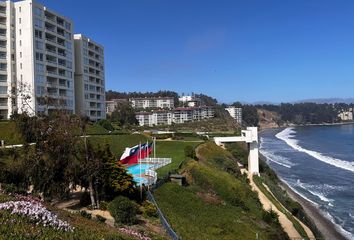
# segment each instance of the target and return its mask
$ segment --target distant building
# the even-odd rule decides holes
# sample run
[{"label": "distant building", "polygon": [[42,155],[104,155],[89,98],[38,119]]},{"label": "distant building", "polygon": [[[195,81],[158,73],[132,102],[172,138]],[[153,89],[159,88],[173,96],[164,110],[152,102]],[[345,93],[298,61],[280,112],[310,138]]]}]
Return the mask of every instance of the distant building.
[{"label": "distant building", "polygon": [[123,102],[127,102],[129,100],[125,99],[113,99],[109,101],[106,101],[106,114],[109,115],[113,113],[111,112],[114,112],[117,107],[119,103]]},{"label": "distant building", "polygon": [[183,106],[188,107],[197,107],[201,105],[201,103],[200,99],[194,96],[195,95],[191,95],[189,96],[183,96],[179,97],[179,102],[182,103]]},{"label": "distant building", "polygon": [[235,119],[237,123],[241,124],[242,122],[242,108],[237,107],[233,106],[230,106],[224,109],[229,112],[230,116]]},{"label": "distant building", "polygon": [[344,110],[339,113],[338,116],[342,121],[353,121],[353,108],[351,108],[347,111]]},{"label": "distant building", "polygon": [[190,107],[188,108],[178,108],[171,110],[161,110],[149,112],[137,112],[136,117],[138,121],[140,126],[145,126],[166,125],[170,125],[173,123],[179,124],[180,123],[199,121],[205,119],[209,119],[214,117],[214,109],[211,107]]},{"label": "distant building", "polygon": [[128,100],[131,102],[133,108],[138,109],[156,108],[163,109],[167,109],[174,108],[174,98],[172,97],[153,97],[149,98],[132,98]]}]

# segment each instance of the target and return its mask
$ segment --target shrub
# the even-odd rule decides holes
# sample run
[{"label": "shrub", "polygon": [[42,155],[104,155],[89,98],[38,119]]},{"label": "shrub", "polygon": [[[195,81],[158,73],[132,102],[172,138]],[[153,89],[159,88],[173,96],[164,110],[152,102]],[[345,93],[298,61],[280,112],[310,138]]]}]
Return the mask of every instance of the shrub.
[{"label": "shrub", "polygon": [[122,196],[117,196],[113,201],[109,203],[108,208],[108,209],[112,216],[115,220],[116,224],[124,224],[131,225],[136,223],[137,222],[137,218],[136,216],[137,212],[137,208],[136,204],[127,198]]},{"label": "shrub", "polygon": [[262,214],[262,220],[269,224],[275,223],[279,223],[278,216],[276,212],[271,209],[270,211],[263,211]]},{"label": "shrub", "polygon": [[98,215],[96,215],[96,220],[103,223],[107,220],[105,217]]},{"label": "shrub", "polygon": [[114,127],[112,126],[111,122],[105,119],[103,119],[99,121],[98,124],[104,128],[109,131],[114,131]]},{"label": "shrub", "polygon": [[107,211],[108,207],[108,203],[104,201],[101,201],[100,204],[100,210],[105,211]]},{"label": "shrub", "polygon": [[188,147],[187,145],[184,149],[185,156],[190,158],[194,159],[196,155],[195,150],[193,146],[188,145]]},{"label": "shrub", "polygon": [[157,209],[155,205],[149,201],[144,201],[142,206],[143,208],[143,212],[146,216],[151,217],[156,217],[158,216],[157,211]]},{"label": "shrub", "polygon": [[92,214],[89,213],[85,211],[80,211],[80,215],[85,218],[90,219],[92,219]]}]

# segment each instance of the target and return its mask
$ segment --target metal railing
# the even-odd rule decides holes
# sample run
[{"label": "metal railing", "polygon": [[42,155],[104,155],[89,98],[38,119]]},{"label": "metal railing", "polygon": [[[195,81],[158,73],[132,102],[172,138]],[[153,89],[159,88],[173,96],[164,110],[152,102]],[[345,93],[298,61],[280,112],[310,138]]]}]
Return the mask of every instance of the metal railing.
[{"label": "metal railing", "polygon": [[178,236],[176,232],[174,231],[170,225],[162,212],[159,208],[154,198],[153,194],[149,191],[147,191],[147,196],[148,200],[154,204],[156,206],[159,217],[162,225],[173,240],[178,240],[182,239],[182,238]]},{"label": "metal railing", "polygon": [[149,185],[156,184],[157,180],[157,174],[155,170],[166,165],[170,164],[172,161],[172,159],[170,158],[143,158],[145,159],[141,159],[137,162],[140,164],[141,163],[149,164],[149,168],[145,171],[145,175],[151,177],[151,179],[148,179],[148,183]]}]

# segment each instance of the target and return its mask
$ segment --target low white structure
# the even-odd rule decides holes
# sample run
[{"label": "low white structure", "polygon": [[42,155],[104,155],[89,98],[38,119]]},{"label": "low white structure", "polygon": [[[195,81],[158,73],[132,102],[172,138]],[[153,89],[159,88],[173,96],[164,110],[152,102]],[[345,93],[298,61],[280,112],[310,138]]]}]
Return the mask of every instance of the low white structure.
[{"label": "low white structure", "polygon": [[131,102],[133,108],[138,109],[154,108],[167,109],[174,108],[174,98],[172,97],[153,97],[149,98],[132,98],[128,100]]},{"label": "low white structure", "polygon": [[242,132],[241,136],[229,137],[215,137],[214,140],[216,144],[220,146],[224,144],[224,143],[241,142],[245,142],[249,144],[249,148],[248,167],[248,171],[250,174],[254,174],[259,175],[259,159],[258,138],[258,128],[256,127],[247,127],[247,130],[242,130]]},{"label": "low white structure", "polygon": [[353,121],[353,109],[351,108],[350,107],[348,111],[346,111],[344,110],[339,113],[338,116],[342,121]]}]

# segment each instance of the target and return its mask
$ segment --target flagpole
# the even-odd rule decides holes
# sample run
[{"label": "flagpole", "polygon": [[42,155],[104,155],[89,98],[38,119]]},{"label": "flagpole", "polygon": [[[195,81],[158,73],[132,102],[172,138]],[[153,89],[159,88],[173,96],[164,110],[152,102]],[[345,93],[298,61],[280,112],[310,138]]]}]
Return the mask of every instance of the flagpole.
[{"label": "flagpole", "polygon": [[140,175],[139,177],[140,181],[140,191],[141,201],[142,199],[142,183],[141,168],[141,141],[139,144],[139,157],[138,162],[139,160]]},{"label": "flagpole", "polygon": [[153,143],[154,146],[154,158],[156,158],[156,137],[153,138],[154,144]]}]

